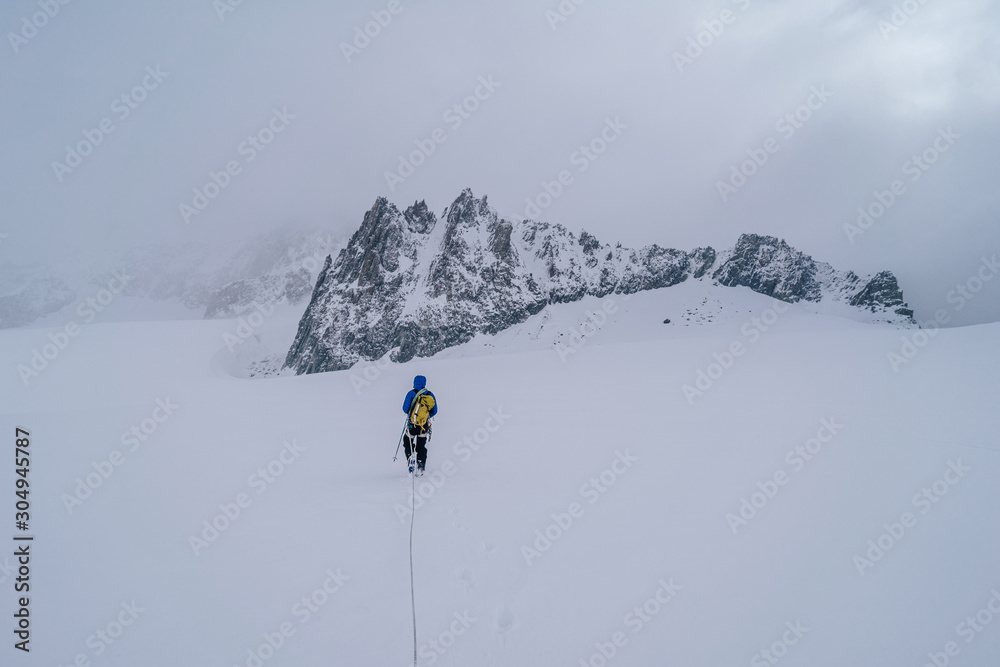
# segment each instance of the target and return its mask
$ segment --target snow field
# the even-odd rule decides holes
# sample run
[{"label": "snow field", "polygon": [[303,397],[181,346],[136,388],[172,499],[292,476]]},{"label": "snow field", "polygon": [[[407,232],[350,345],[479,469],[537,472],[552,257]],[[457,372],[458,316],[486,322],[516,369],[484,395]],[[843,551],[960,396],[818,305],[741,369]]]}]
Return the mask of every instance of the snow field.
[{"label": "snow field", "polygon": [[[408,664],[412,650],[408,555],[410,479],[392,456],[404,418],[398,406],[415,373],[425,374],[441,405],[416,511],[414,537],[418,639],[422,665],[929,664],[942,654],[954,665],[993,665],[1000,652],[1000,629],[977,618],[996,588],[998,442],[995,433],[997,324],[940,331],[909,364],[894,371],[887,359],[904,333],[790,307],[691,405],[682,390],[736,341],[750,342],[740,330],[774,302],[733,289],[735,313],[697,328],[661,324],[691,299],[631,298],[568,357],[551,344],[602,304],[563,304],[517,328],[426,359],[386,366],[365,386],[351,381],[354,372],[248,380],[223,340],[236,321],[93,324],[26,387],[15,369],[45,330],[0,331],[5,424],[31,429],[35,449],[32,477],[37,580],[33,589],[34,651],[11,664],[170,665]],[[63,498],[96,473],[102,480],[72,512]],[[266,347],[286,335],[276,318],[255,332]],[[140,610],[129,626],[118,621],[124,606]]]}]

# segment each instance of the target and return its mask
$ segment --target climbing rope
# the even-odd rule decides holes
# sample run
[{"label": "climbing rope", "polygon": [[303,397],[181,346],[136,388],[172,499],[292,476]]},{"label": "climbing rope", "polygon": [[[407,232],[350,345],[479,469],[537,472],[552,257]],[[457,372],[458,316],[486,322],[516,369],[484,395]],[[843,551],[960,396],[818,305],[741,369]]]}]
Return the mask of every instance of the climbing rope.
[{"label": "climbing rope", "polygon": [[[413,530],[416,507],[415,500],[415,474],[411,471],[411,519],[409,548],[410,566],[411,588],[411,606],[413,622],[413,645],[414,649],[413,658],[413,666],[417,667],[417,635],[415,605],[414,575],[413,570]],[[412,470],[415,463],[416,450],[414,446],[409,461],[409,465]]]}]

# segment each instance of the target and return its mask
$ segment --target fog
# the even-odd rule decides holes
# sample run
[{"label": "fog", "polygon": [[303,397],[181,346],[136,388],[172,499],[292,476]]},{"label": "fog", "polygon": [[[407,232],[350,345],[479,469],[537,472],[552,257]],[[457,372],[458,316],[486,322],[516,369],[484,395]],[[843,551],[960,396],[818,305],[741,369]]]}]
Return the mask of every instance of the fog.
[{"label": "fog", "polygon": [[[508,218],[529,215],[631,246],[727,247],[743,232],[772,234],[842,270],[894,270],[919,320],[945,308],[957,325],[1000,320],[1000,284],[982,262],[1000,252],[996,156],[1000,147],[1000,5],[989,0],[862,2],[848,0],[695,2],[541,2],[469,3],[410,0],[341,3],[181,0],[171,3],[16,1],[6,2],[0,82],[3,86],[0,262],[47,261],[157,241],[227,243],[283,225],[310,225],[349,235],[379,195],[403,206],[422,199],[438,212],[469,186]],[[971,279],[976,292],[960,307],[948,293]]]}]

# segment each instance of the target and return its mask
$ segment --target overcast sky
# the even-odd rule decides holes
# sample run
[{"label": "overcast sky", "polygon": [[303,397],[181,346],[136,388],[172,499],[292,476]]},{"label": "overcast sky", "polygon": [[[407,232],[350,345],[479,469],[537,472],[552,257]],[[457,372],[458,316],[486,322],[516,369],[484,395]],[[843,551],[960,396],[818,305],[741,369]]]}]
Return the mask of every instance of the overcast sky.
[{"label": "overcast sky", "polygon": [[[993,0],[910,0],[900,3],[852,0],[680,2],[573,0],[537,2],[467,3],[438,0],[344,2],[187,0],[159,3],[6,0],[1,21],[0,78],[3,94],[0,260],[44,259],[155,240],[220,240],[290,224],[322,225],[348,235],[378,195],[404,206],[422,198],[438,212],[468,186],[508,217],[525,214],[528,199],[542,200],[541,219],[591,231],[603,241],[690,248],[701,245],[727,247],[743,232],[772,234],[841,269],[894,271],[921,318],[945,307],[961,323],[1000,320],[1000,275],[959,311],[946,295],[979,272],[982,258],[1000,254],[998,160],[1000,149],[1000,4]],[[880,211],[876,191],[888,205],[883,215],[849,240],[843,225],[857,222],[859,207]],[[200,202],[193,191],[211,183],[210,172],[227,187],[207,188],[214,198]],[[420,147],[424,149],[412,174],[399,163]],[[752,174],[733,180],[734,165]],[[83,157],[66,156],[82,142]],[[932,164],[911,161],[925,153]]]}]

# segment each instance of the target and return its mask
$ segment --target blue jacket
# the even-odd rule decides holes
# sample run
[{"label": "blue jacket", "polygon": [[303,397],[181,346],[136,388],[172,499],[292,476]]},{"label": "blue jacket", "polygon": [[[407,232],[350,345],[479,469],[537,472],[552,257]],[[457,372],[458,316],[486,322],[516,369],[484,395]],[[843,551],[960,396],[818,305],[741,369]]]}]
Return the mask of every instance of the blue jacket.
[{"label": "blue jacket", "polygon": [[[412,402],[418,391],[426,387],[426,378],[423,376],[416,376],[414,380],[414,388],[407,393],[402,406],[403,412],[409,414],[410,409]],[[424,393],[434,398],[434,406],[429,413],[429,417],[434,417],[438,411],[438,403],[436,398],[433,393],[428,390]]]},{"label": "blue jacket", "polygon": [[[410,410],[411,404],[418,390],[410,390],[405,397],[402,408],[403,412],[408,414]],[[438,408],[437,400],[433,393],[428,390],[423,393],[435,399],[435,404],[429,413],[429,417],[433,417],[437,414]]]}]

